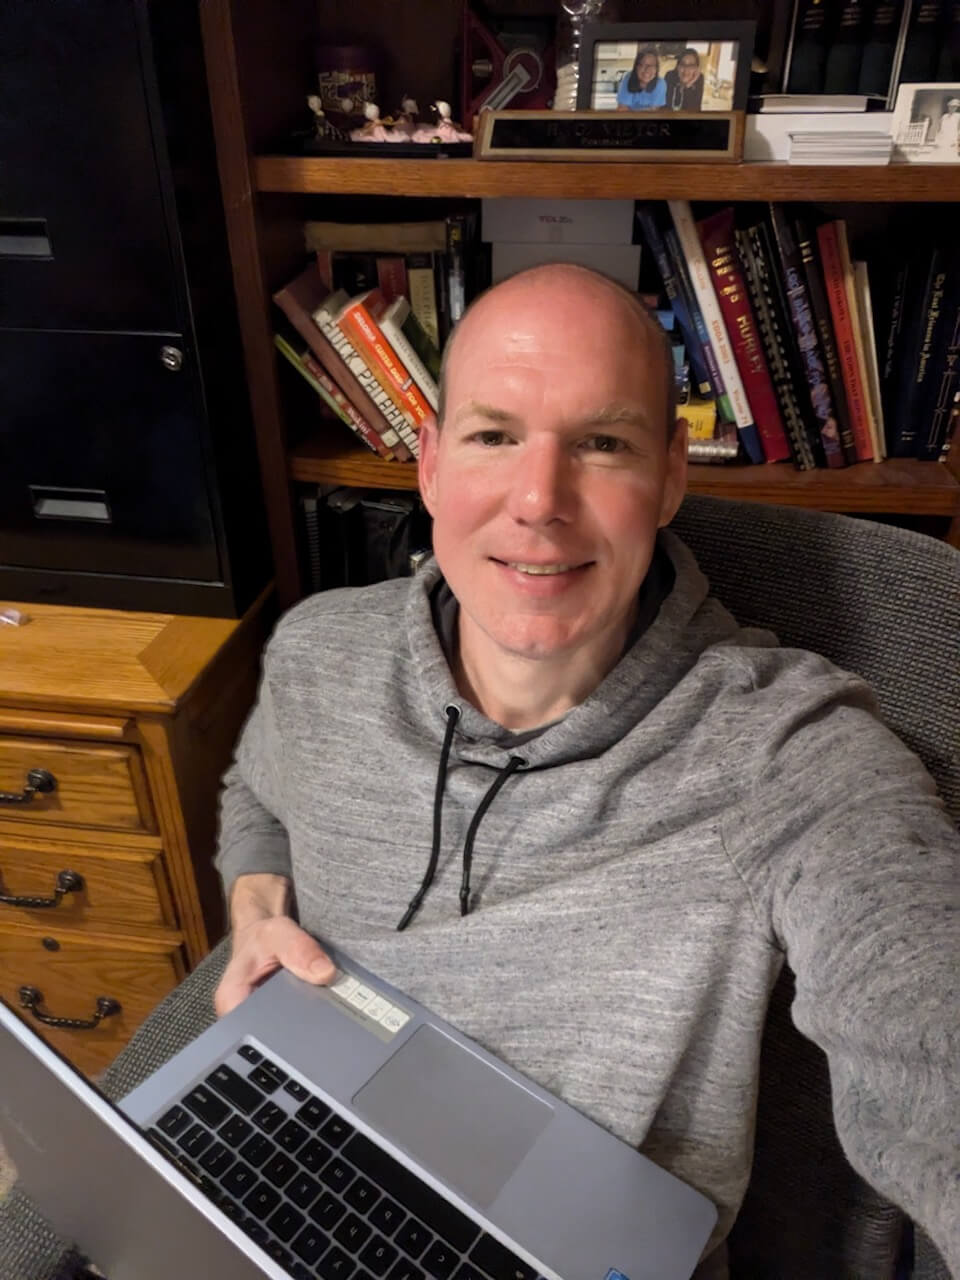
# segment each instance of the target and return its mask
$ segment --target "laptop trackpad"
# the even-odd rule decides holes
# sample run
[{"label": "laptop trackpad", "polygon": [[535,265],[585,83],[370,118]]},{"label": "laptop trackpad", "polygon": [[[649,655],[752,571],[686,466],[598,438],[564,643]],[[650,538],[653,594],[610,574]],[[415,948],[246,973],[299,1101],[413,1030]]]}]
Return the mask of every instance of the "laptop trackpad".
[{"label": "laptop trackpad", "polygon": [[427,1170],[478,1205],[487,1208],[551,1119],[554,1109],[476,1055],[431,1026],[421,1026],[352,1100],[358,1114],[420,1161]]}]

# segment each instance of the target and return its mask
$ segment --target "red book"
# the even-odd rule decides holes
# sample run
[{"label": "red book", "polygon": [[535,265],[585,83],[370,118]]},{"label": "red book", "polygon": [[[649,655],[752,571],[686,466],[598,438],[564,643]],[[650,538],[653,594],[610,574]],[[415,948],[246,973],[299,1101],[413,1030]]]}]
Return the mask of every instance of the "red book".
[{"label": "red book", "polygon": [[380,329],[378,320],[387,307],[382,293],[378,288],[359,295],[348,302],[337,315],[336,322],[343,330],[383,387],[417,430],[426,422],[434,419],[433,411],[420,389]]},{"label": "red book", "polygon": [[[858,462],[873,459],[868,401],[865,383],[862,377],[844,259],[837,222],[828,222],[817,227],[818,244],[848,407],[851,428]],[[852,265],[849,269],[852,277]]]},{"label": "red book", "polygon": [[404,258],[398,255],[383,255],[376,258],[378,285],[387,306],[399,297],[408,297],[408,283],[406,265]]},{"label": "red book", "polygon": [[[380,436],[358,412],[308,350],[300,355],[303,365],[328,393],[349,419],[355,431],[373,450],[386,459],[395,458],[397,447],[388,448]],[[396,444],[403,448],[399,439]]]},{"label": "red book", "polygon": [[751,306],[735,245],[733,208],[726,208],[696,224],[733,352],[755,423],[760,435],[767,463],[788,460],[792,456],[773,383],[765,360],[760,336]]},{"label": "red book", "polygon": [[328,292],[314,263],[273,296],[274,300],[306,342],[319,363],[338,387],[398,460],[409,461],[413,454],[400,440],[382,413],[314,322],[312,314],[322,303]]}]

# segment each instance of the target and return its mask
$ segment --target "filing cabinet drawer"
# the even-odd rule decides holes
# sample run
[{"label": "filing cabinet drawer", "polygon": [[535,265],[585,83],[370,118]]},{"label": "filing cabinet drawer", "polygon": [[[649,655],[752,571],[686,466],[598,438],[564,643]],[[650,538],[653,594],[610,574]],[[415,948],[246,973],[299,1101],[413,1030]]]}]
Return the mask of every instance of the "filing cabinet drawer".
[{"label": "filing cabinet drawer", "polygon": [[176,922],[160,850],[103,849],[96,844],[74,845],[38,838],[8,838],[0,830],[0,924],[31,923],[43,929],[81,928],[99,929],[173,926]]},{"label": "filing cabinet drawer", "polygon": [[28,786],[28,776],[32,770],[44,770],[55,779],[53,790],[36,792],[21,804],[0,798],[0,831],[7,820],[40,825],[59,824],[107,828],[124,831],[149,831],[155,828],[142,761],[136,747],[0,735],[0,792],[19,797]]},{"label": "filing cabinet drawer", "polygon": [[[51,1044],[84,1073],[94,1076],[111,1062],[146,1016],[185,975],[181,944],[165,939],[114,939],[107,935],[80,934],[52,929],[47,933],[33,928],[12,929],[0,924],[0,996]],[[68,1028],[49,1026],[36,1016],[74,1019],[84,1022],[93,1021],[102,996],[119,1004],[119,1009],[90,1027]],[[36,1013],[22,1008],[20,991],[24,986],[37,992]]]}]

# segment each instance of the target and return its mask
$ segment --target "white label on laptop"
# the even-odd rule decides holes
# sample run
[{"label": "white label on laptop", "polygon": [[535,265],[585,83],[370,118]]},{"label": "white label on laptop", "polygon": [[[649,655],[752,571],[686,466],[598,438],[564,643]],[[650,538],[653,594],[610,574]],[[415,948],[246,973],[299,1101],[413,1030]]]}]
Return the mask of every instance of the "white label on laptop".
[{"label": "white label on laptop", "polygon": [[385,1032],[392,1037],[410,1020],[410,1015],[348,973],[342,973],[328,989],[335,995],[353,1012],[359,1014],[362,1020],[373,1028]]}]

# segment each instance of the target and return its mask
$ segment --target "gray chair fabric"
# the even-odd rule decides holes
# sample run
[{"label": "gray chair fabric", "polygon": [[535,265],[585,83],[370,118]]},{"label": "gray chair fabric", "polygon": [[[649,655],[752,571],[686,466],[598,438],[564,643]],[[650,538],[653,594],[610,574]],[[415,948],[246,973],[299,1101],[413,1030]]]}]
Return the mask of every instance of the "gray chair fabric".
[{"label": "gray chair fabric", "polygon": [[[960,818],[960,554],[924,536],[839,516],[690,496],[673,526],[691,547],[720,598],[743,623],[769,627],[787,644],[812,649],[868,679],[877,691],[886,722],[921,756],[934,776],[955,819]],[[789,1015],[791,979],[787,972],[775,992],[763,1044],[755,1165],[745,1204],[729,1241],[733,1280],[893,1280],[904,1217],[863,1182],[845,1160],[832,1125],[829,1080],[824,1055],[794,1029]],[[111,1097],[122,1096],[213,1021],[212,997],[227,957],[224,942],[156,1009],[104,1077],[102,1085]],[[51,1232],[24,1198],[14,1193],[0,1209],[0,1279],[52,1280],[60,1249]],[[913,1280],[950,1280],[932,1244],[919,1235]]]}]

